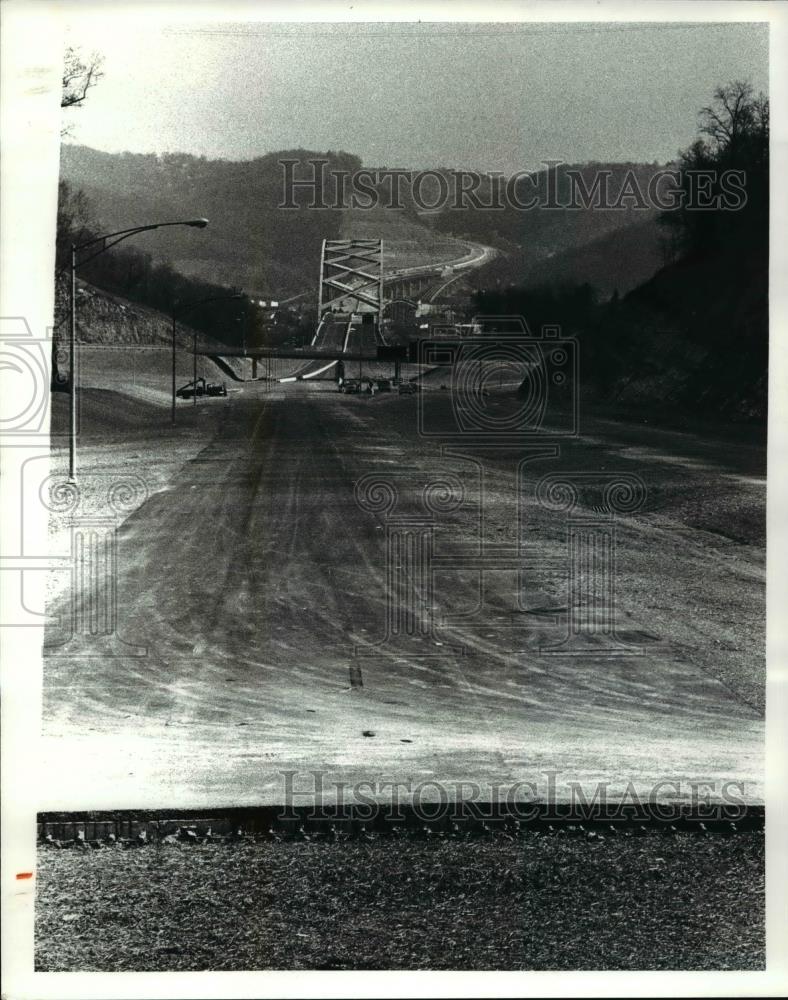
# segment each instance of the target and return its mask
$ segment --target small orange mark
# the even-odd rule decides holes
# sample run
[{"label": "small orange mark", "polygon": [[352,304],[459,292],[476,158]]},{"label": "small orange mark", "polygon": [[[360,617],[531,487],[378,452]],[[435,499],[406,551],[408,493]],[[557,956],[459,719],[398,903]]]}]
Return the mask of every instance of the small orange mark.
[{"label": "small orange mark", "polygon": [[22,880],[29,879],[33,877],[33,872],[21,872],[16,874],[16,880]]}]

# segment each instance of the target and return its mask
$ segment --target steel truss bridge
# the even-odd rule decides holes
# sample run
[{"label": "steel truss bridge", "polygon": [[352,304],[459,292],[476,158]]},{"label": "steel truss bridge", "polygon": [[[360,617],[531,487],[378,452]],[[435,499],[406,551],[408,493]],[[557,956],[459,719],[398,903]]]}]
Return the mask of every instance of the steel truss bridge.
[{"label": "steel truss bridge", "polygon": [[[318,302],[318,326],[308,348],[256,348],[244,350],[222,350],[222,357],[247,357],[256,362],[261,359],[283,358],[301,362],[300,366],[279,381],[292,381],[315,378],[336,368],[343,361],[384,361],[398,363],[407,358],[407,350],[387,346],[381,329],[384,312],[397,316],[397,310],[415,309],[417,298],[432,290],[433,294],[454,280],[452,265],[442,264],[405,268],[383,275],[383,241],[379,239],[341,239],[322,242]],[[215,356],[216,350],[198,352]]]}]

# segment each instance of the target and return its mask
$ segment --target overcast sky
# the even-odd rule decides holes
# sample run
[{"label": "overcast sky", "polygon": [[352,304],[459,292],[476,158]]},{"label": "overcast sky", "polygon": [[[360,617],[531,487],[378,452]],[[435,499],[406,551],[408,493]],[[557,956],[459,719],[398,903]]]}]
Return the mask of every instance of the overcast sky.
[{"label": "overcast sky", "polygon": [[418,168],[445,166],[509,172],[537,167],[544,159],[665,162],[694,139],[698,109],[709,101],[716,84],[748,78],[757,90],[768,90],[768,28],[762,25],[610,25],[558,24],[232,25],[119,28],[99,15],[87,25],[74,26],[70,40],[103,53],[105,75],[82,108],[69,114],[74,141],[108,151],[160,152],[179,151],[229,159],[247,159],[281,149],[345,150],[360,156],[366,165]]}]

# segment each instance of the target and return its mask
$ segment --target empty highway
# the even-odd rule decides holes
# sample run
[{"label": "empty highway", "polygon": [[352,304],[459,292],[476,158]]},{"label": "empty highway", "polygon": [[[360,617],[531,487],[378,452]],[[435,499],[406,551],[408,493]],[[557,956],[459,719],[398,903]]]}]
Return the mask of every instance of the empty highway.
[{"label": "empty highway", "polygon": [[[761,705],[764,560],[756,513],[763,502],[762,452],[754,445],[729,446],[683,434],[588,418],[583,438],[564,447],[560,458],[532,462],[517,494],[514,452],[483,461],[484,484],[474,457],[448,458],[416,434],[416,399],[396,396],[345,397],[324,381],[283,386],[272,392],[253,385],[217,405],[203,446],[168,487],[150,497],[119,529],[117,592],[121,638],[148,653],[132,657],[86,637],[57,650],[65,635],[51,627],[45,664],[44,808],[136,805],[270,802],[282,797],[282,770],[322,768],[334,780],[539,781],[548,769],[585,783],[609,782],[612,794],[622,794],[629,782],[644,790],[669,779],[743,782],[748,801],[760,801],[762,757]],[[640,654],[596,658],[593,638],[585,656],[545,656],[544,635],[560,638],[568,600],[560,562],[566,559],[566,521],[538,504],[533,492],[538,477],[560,469],[636,471],[650,491],[645,507],[618,524],[616,617],[622,634]],[[431,597],[416,586],[416,614],[437,624],[381,645],[397,576],[387,569],[387,513],[359,507],[355,485],[371,472],[395,486],[400,506],[388,517],[423,518],[423,488],[437,478],[461,483],[462,503],[435,517],[434,554],[444,559]],[[488,573],[483,610],[475,612],[479,575],[456,555],[476,546],[481,535],[504,555],[501,571]],[[518,502],[525,578],[521,588],[510,558],[518,544]],[[437,415],[448,413],[448,395],[437,390],[429,397]],[[498,405],[514,405],[504,390]]]}]

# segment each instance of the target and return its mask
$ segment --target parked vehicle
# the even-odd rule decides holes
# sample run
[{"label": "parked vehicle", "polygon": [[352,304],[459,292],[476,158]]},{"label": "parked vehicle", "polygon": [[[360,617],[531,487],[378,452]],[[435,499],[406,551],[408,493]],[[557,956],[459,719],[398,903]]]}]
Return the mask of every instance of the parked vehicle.
[{"label": "parked vehicle", "polygon": [[419,390],[419,386],[412,382],[402,382],[398,387],[399,394],[406,395],[416,394]]},{"label": "parked vehicle", "polygon": [[391,380],[386,378],[382,378],[377,380],[377,387],[378,391],[383,392],[388,392],[392,391],[392,387]]},{"label": "parked vehicle", "polygon": [[227,388],[225,383],[208,383],[205,378],[199,377],[196,382],[192,381],[179,388],[176,392],[177,398],[189,399],[202,396],[210,396],[214,397],[223,396],[227,396]]},{"label": "parked vehicle", "polygon": [[346,379],[341,385],[339,391],[348,394],[358,394],[361,390],[360,382],[354,379]]}]

